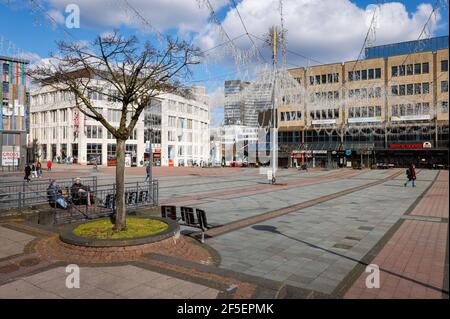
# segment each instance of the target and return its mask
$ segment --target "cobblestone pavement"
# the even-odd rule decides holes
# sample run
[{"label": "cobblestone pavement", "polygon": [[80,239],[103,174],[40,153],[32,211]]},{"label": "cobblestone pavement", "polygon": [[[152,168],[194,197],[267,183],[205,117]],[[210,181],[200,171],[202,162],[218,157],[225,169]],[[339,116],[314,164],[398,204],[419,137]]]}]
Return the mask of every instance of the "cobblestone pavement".
[{"label": "cobblestone pavement", "polygon": [[[0,298],[30,297],[53,298],[308,298],[338,297],[353,298],[413,297],[448,298],[448,286],[443,285],[448,269],[448,171],[418,170],[417,188],[404,187],[404,170],[312,170],[307,172],[288,169],[279,171],[276,185],[270,185],[257,169],[215,168],[157,168],[154,173],[160,181],[161,203],[193,206],[207,210],[208,222],[219,226],[208,231],[205,246],[186,237],[186,248],[155,250],[119,264],[111,258],[90,263],[89,257],[80,258],[82,272],[89,278],[108,278],[103,281],[85,282],[85,289],[69,292],[64,285],[64,267],[70,260],[58,257],[71,252],[48,253],[49,249],[58,252],[60,245],[44,245],[45,240],[56,239],[55,234],[17,221],[0,221]],[[376,293],[363,287],[366,278],[365,267],[371,263],[379,264],[381,271],[381,288]],[[104,184],[111,180],[110,168],[102,168],[97,176]],[[127,173],[127,178],[135,181],[144,175],[140,168],[132,168]],[[81,175],[85,170],[73,167],[71,173]],[[38,247],[46,246],[48,251],[44,254]],[[390,290],[382,289],[383,285],[395,287]],[[204,263],[211,258],[215,263]]]}]

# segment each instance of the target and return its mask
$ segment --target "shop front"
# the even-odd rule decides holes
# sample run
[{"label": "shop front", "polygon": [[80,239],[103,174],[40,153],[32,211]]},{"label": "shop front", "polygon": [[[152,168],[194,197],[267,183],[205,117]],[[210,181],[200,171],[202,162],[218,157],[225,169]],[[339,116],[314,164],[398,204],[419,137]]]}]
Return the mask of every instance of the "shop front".
[{"label": "shop front", "polygon": [[448,159],[449,153],[448,148],[434,148],[432,142],[427,141],[422,143],[393,143],[389,144],[387,149],[383,149],[375,151],[375,158],[377,163],[382,164],[390,164],[396,167],[406,167],[411,164],[413,164],[417,167],[430,168],[443,168],[448,167]]},{"label": "shop front", "polygon": [[312,151],[310,150],[293,150],[291,154],[291,167],[297,167],[297,168],[308,163],[312,158]]}]

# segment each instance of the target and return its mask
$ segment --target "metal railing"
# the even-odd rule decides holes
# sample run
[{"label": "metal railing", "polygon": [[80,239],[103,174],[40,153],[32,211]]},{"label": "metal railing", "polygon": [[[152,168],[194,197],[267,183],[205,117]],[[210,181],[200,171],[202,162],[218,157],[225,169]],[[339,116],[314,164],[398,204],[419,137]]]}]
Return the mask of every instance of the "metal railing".
[{"label": "metal railing", "polygon": [[15,165],[5,166],[1,165],[0,167],[2,172],[14,172],[21,171],[22,169],[19,165]]},{"label": "metal railing", "polygon": [[[28,192],[42,192],[46,191],[50,183],[54,179],[49,178],[45,179],[35,179],[29,182],[25,180],[21,181],[0,181],[0,196],[3,194],[9,194],[19,192],[25,193]],[[82,184],[88,186],[95,191],[97,187],[97,179],[96,175],[91,177],[81,177],[80,180]],[[72,178],[70,179],[58,179],[57,182],[60,188],[70,188],[75,181],[76,178]]]},{"label": "metal railing", "polygon": [[[116,205],[116,184],[111,184],[98,186],[94,177],[92,187],[89,187],[89,194],[92,194],[92,202],[89,206],[87,200],[82,200],[83,204],[74,205],[77,201],[72,196],[70,187],[72,184],[68,185],[68,181],[58,183],[60,187],[62,196],[67,200],[71,207],[68,211],[72,214],[96,215],[98,211],[104,212],[106,209],[114,213]],[[46,183],[45,189],[39,189],[41,186],[37,187],[38,189],[33,189],[25,188],[25,191],[19,191],[7,193],[0,193],[0,208],[7,209],[17,209],[20,213],[24,208],[46,204],[49,205],[53,202],[47,195],[47,188],[50,183]],[[136,207],[150,205],[159,205],[159,185],[158,180],[154,180],[150,183],[146,182],[125,183],[124,187],[125,203],[127,207]],[[52,205],[54,209],[58,209],[56,205]],[[82,182],[86,186],[91,186],[86,184]]]}]

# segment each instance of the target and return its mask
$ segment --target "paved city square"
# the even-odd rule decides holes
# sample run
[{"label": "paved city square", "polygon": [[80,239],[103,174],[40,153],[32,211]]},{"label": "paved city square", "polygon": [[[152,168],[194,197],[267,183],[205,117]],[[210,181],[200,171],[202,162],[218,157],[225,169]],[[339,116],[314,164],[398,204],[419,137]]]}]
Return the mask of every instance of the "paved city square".
[{"label": "paved city square", "polygon": [[[207,231],[205,245],[198,241],[197,230],[182,226],[182,233],[186,235],[182,248],[153,250],[136,259],[118,262],[113,260],[91,263],[89,258],[80,260],[81,288],[68,290],[65,286],[67,260],[44,252],[52,251],[55,230],[25,222],[18,217],[2,218],[0,228],[2,243],[0,250],[0,298],[316,298],[448,298],[448,171],[418,169],[416,187],[404,187],[404,169],[372,170],[357,170],[353,169],[300,171],[293,169],[279,170],[276,184],[272,186],[256,168],[156,168],[154,173],[160,184],[160,204],[197,207],[206,211],[208,222],[216,227]],[[102,168],[94,174],[92,168],[60,165],[45,176],[55,178],[96,175],[101,184],[112,180],[111,168]],[[368,288],[366,267],[371,264],[379,266],[380,288]],[[127,168],[127,181],[141,181],[145,176],[144,168]],[[18,179],[14,172],[2,176],[7,180]]]}]

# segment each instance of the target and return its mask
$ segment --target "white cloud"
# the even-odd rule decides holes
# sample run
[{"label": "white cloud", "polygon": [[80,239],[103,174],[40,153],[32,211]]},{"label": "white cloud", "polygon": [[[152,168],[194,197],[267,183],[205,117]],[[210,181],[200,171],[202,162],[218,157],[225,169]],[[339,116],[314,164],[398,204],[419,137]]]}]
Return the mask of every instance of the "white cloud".
[{"label": "white cloud", "polygon": [[[373,7],[361,8],[348,0],[284,0],[283,7],[285,25],[287,30],[287,41],[288,49],[325,62],[338,62],[347,60],[356,59],[363,43],[368,27],[367,21],[371,20],[373,13]],[[375,44],[381,44],[412,40],[417,38],[432,9],[431,4],[422,4],[417,7],[415,12],[409,15],[403,3],[396,2],[381,4],[377,21]],[[238,4],[239,11],[250,33],[260,37],[268,32],[270,25],[280,25],[280,16],[278,8],[278,0],[244,0]],[[197,37],[197,43],[204,49],[210,48],[222,42],[218,29],[209,25]],[[227,14],[222,24],[231,38],[235,37],[245,32],[235,9],[231,9]],[[288,54],[288,60],[305,65],[307,60]],[[434,32],[437,28],[437,24],[433,23],[430,31]],[[247,38],[247,44],[242,47],[250,46]],[[437,14],[437,23],[441,15]]]},{"label": "white cloud", "polygon": [[[169,29],[176,29],[181,33],[195,31],[202,28],[207,22],[209,11],[199,4],[198,0],[118,0],[114,1],[108,0],[47,0],[52,10],[64,15],[65,7],[69,4],[75,4],[80,7],[81,27],[107,27],[111,28],[123,25],[143,29],[147,28],[136,15],[127,5],[127,2],[140,13],[153,27],[162,32]],[[220,9],[227,1],[225,0],[210,0],[215,9]]]}]

